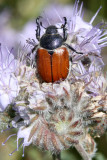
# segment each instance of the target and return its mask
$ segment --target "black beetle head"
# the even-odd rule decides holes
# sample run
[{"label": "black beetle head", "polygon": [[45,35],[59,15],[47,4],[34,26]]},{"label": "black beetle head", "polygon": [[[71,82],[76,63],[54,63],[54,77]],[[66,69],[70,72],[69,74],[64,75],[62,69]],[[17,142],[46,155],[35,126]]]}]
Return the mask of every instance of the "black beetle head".
[{"label": "black beetle head", "polygon": [[46,34],[54,34],[58,33],[56,26],[50,25],[52,26],[47,27],[46,30]]}]

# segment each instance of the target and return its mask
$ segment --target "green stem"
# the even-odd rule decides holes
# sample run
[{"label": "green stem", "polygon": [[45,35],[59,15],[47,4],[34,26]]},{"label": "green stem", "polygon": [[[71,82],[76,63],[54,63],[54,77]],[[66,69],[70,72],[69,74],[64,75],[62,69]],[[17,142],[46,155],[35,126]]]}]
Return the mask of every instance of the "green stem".
[{"label": "green stem", "polygon": [[84,149],[81,144],[77,144],[76,146],[75,144],[75,147],[80,154],[82,156],[83,160],[91,160],[91,159],[88,155],[86,151]]},{"label": "green stem", "polygon": [[53,154],[53,156],[52,154],[53,160],[61,160],[61,153],[57,154]]}]

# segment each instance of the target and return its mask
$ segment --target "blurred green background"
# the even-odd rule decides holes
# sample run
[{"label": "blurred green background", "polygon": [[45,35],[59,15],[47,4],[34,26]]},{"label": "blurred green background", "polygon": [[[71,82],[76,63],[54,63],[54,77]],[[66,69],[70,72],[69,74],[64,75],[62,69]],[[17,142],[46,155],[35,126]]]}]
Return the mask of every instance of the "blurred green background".
[{"label": "blurred green background", "polygon": [[[64,5],[73,5],[75,1],[76,0],[53,0],[55,1],[49,0],[0,0],[0,13],[1,13],[6,10],[7,11],[10,13],[9,16],[9,22],[8,22],[11,27],[18,31],[23,28],[25,24],[29,21],[33,19],[37,19],[35,18],[40,15],[42,10],[50,4],[53,3],[58,3]],[[0,160],[52,160],[51,154],[47,152],[42,152],[35,147],[34,146],[30,146],[25,148],[25,156],[26,157],[22,158],[22,150],[20,147],[19,151],[14,153],[13,156],[9,157],[9,153],[11,153],[16,147],[16,137],[12,138],[7,142],[5,146],[2,146],[1,143],[5,141],[7,137],[11,134],[14,134],[9,131],[2,134],[0,134]],[[105,20],[103,21],[107,21],[107,0],[83,0],[84,4],[85,15],[84,19],[86,20],[90,19],[100,6],[102,5],[103,8],[101,10],[98,17],[96,18],[95,23],[96,24],[103,19]],[[93,160],[107,160],[107,138],[106,134],[101,137],[96,139],[98,145],[97,146],[98,150],[96,156]],[[62,160],[81,160],[81,158],[77,152],[74,148],[71,148],[67,151],[62,152]],[[107,52],[106,54],[107,47],[102,50],[102,52],[104,61],[107,65]]]},{"label": "blurred green background", "polygon": [[[74,4],[75,0],[0,0],[0,11],[4,11],[2,10],[7,9],[11,12],[11,23],[12,23],[14,27],[19,28],[25,24],[28,21],[35,18],[36,17],[41,14],[41,11],[48,5],[53,3],[57,3],[61,4],[68,5]],[[101,5],[103,7],[98,15],[104,18],[107,18],[107,0],[83,0],[84,3],[84,8],[85,8],[89,11],[90,15],[92,11],[94,14]],[[81,3],[82,1],[82,0],[80,1]]]}]

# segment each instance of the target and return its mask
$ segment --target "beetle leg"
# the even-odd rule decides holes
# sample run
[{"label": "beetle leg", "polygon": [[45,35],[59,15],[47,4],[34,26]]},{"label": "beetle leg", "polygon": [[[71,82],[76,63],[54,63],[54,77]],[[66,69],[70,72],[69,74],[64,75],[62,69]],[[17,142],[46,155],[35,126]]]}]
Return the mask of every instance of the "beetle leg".
[{"label": "beetle leg", "polygon": [[84,54],[81,52],[76,51],[73,47],[72,47],[66,43],[62,44],[64,45],[74,52],[76,52],[78,54]]},{"label": "beetle leg", "polygon": [[31,49],[32,53],[35,51],[38,46],[39,45],[35,45],[32,49],[32,51]]},{"label": "beetle leg", "polygon": [[47,28],[43,26],[42,22],[40,22],[40,26],[41,26],[45,29]]},{"label": "beetle leg", "polygon": [[63,16],[65,23],[60,27],[63,28],[63,41],[66,41],[67,37],[67,32],[65,31],[67,31],[66,27],[67,23],[67,19],[68,18],[64,17]]},{"label": "beetle leg", "polygon": [[36,20],[37,29],[36,30],[36,37],[39,42],[40,39],[40,23],[38,22],[41,17],[40,15]]},{"label": "beetle leg", "polygon": [[72,63],[72,57],[69,57],[69,59]]}]

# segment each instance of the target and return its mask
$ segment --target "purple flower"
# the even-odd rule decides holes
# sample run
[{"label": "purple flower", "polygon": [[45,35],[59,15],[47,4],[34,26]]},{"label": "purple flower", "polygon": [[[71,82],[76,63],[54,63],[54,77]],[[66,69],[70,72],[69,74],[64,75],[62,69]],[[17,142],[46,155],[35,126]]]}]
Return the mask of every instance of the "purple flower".
[{"label": "purple flower", "polygon": [[16,60],[15,60],[13,55],[12,54],[7,48],[3,48],[3,49],[2,51],[0,47],[0,111],[4,111],[8,105],[12,103],[13,99],[18,95],[19,91],[18,81],[17,80],[14,74],[15,72],[16,64]]},{"label": "purple flower", "polygon": [[[22,49],[18,52],[17,60],[16,61],[10,51],[6,52],[3,51],[4,56],[1,51],[0,60],[0,107],[2,112],[6,108],[7,108],[6,112],[8,116],[12,126],[10,129],[16,128],[18,130],[17,137],[17,148],[9,155],[12,155],[22,144],[23,148],[23,157],[24,155],[24,147],[33,144],[42,149],[49,151],[57,157],[60,152],[72,146],[74,146],[81,155],[84,160],[91,160],[95,154],[96,150],[96,143],[92,137],[100,137],[107,129],[107,80],[103,73],[103,68],[104,64],[101,55],[101,48],[107,44],[107,40],[106,36],[107,32],[102,22],[93,27],[92,23],[101,8],[101,6],[89,23],[83,20],[82,12],[83,2],[78,8],[78,1],[76,1],[72,12],[65,11],[67,12],[61,16],[59,15],[61,10],[55,12],[57,16],[56,20],[53,20],[51,9],[46,12],[43,20],[45,27],[41,24],[41,35],[43,35],[46,27],[52,24],[60,28],[58,33],[62,35],[63,32],[61,27],[63,23],[64,16],[67,15],[67,31],[68,35],[66,43],[75,49],[74,51],[68,49],[69,53],[69,73],[66,79],[58,81],[59,82],[49,83],[43,82],[42,78],[40,77],[35,59],[37,51],[32,48],[36,45],[41,46],[37,40],[27,40],[27,42],[34,51],[35,52],[27,52],[27,48],[28,46]],[[11,108],[11,112],[14,113],[14,117],[11,119],[7,110]],[[3,144],[5,144],[8,139],[15,134],[9,136]],[[18,143],[20,138],[22,138],[22,142]],[[49,17],[45,16],[49,14]],[[60,53],[62,51],[60,47]]]}]

